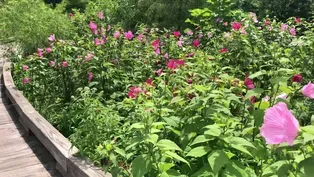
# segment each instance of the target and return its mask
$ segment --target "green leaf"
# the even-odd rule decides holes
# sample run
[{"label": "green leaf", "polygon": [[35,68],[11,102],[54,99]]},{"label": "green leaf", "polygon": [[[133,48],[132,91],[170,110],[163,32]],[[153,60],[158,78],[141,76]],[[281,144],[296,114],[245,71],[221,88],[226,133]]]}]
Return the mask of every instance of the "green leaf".
[{"label": "green leaf", "polygon": [[135,158],[132,162],[132,173],[133,177],[143,177],[152,167],[151,161],[147,158],[142,157],[144,156],[139,156]]},{"label": "green leaf", "polygon": [[253,177],[253,174],[248,175],[248,174],[245,170],[245,168],[241,163],[237,161],[233,161],[232,163],[227,164],[226,168],[223,173],[222,177]]},{"label": "green leaf", "polygon": [[258,109],[256,110],[254,110],[253,115],[255,121],[254,124],[255,126],[260,127],[262,125],[264,118],[264,110]]},{"label": "green leaf", "polygon": [[173,158],[179,161],[183,162],[189,166],[190,168],[190,166],[189,162],[185,160],[185,159],[178,155],[174,152],[168,151],[166,151],[165,154],[172,158]]},{"label": "green leaf", "polygon": [[168,177],[170,176],[166,173],[168,172],[164,172],[159,176],[162,177]]},{"label": "green leaf", "polygon": [[312,177],[314,173],[314,169],[313,167],[314,161],[314,157],[310,157],[306,159],[305,159],[298,164],[298,166],[300,170],[305,176],[306,177]]},{"label": "green leaf", "polygon": [[262,176],[266,176],[278,174],[278,173],[282,168],[286,169],[288,164],[289,167],[290,163],[289,165],[288,162],[284,160],[280,160],[282,161],[278,161],[274,163],[273,163],[267,167],[265,169],[263,172]]},{"label": "green leaf", "polygon": [[247,148],[243,147],[245,146],[232,144],[231,147],[240,151],[252,157],[254,156],[250,153],[251,152],[247,150]]},{"label": "green leaf", "polygon": [[116,148],[115,146],[114,151],[123,157],[126,157],[126,155],[125,151],[117,147]]},{"label": "green leaf", "polygon": [[228,142],[228,143],[235,145],[238,145],[250,147],[255,148],[255,147],[252,143],[245,139],[240,137],[232,137],[227,140]]},{"label": "green leaf", "polygon": [[314,135],[314,125],[307,125],[309,126],[301,127],[301,130],[309,134]]},{"label": "green leaf", "polygon": [[224,151],[220,150],[216,150],[212,152],[208,155],[208,159],[209,165],[210,165],[212,169],[215,174],[218,173],[221,168],[228,163],[229,163],[229,161],[228,157],[225,153]]},{"label": "green leaf", "polygon": [[165,150],[175,150],[182,151],[177,145],[177,144],[170,140],[166,139],[163,139],[161,140],[156,144],[160,149]]},{"label": "green leaf", "polygon": [[307,133],[302,133],[302,137],[304,138],[304,144],[306,144],[306,143],[314,140],[314,135]]},{"label": "green leaf", "polygon": [[194,89],[195,89],[200,92],[204,93],[209,89],[207,88],[202,85],[194,85]]},{"label": "green leaf", "polygon": [[253,79],[262,75],[266,74],[268,73],[264,70],[260,70],[262,71],[259,71],[249,76],[250,79]]},{"label": "green leaf", "polygon": [[175,97],[171,100],[170,104],[178,103],[179,102],[183,101],[185,100],[181,97],[177,96]]},{"label": "green leaf", "polygon": [[148,142],[149,142],[155,145],[157,143],[159,136],[156,134],[151,134],[147,136],[145,140]]},{"label": "green leaf", "polygon": [[203,133],[206,135],[208,135],[216,137],[220,136],[221,132],[220,127],[218,125],[214,124],[213,125],[209,125],[203,128],[209,129]]},{"label": "green leaf", "polygon": [[197,157],[201,157],[207,154],[210,150],[211,149],[207,146],[200,146],[195,148],[194,148],[191,150],[189,152],[186,156]]},{"label": "green leaf", "polygon": [[159,170],[159,171],[164,172],[168,171],[170,169],[174,166],[176,165],[172,163],[159,162],[158,164]]},{"label": "green leaf", "polygon": [[214,138],[210,136],[201,135],[197,136],[191,144],[192,147],[193,145],[205,142],[207,142],[214,139]]},{"label": "green leaf", "polygon": [[142,123],[135,123],[131,125],[129,129],[130,130],[134,129],[132,128],[137,129],[144,129],[144,124]]},{"label": "green leaf", "polygon": [[264,91],[262,88],[255,88],[253,89],[248,91],[246,95],[245,94],[245,99],[248,99],[252,97],[253,96],[259,97]]}]

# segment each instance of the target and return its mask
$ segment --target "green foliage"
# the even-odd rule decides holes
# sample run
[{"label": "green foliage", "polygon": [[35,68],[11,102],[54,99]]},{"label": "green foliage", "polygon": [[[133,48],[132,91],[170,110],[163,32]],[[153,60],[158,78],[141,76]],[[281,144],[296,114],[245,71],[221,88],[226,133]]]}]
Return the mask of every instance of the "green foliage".
[{"label": "green foliage", "polygon": [[48,42],[48,38],[50,34],[54,34],[58,37],[66,39],[70,37],[73,33],[74,27],[68,18],[67,15],[63,14],[63,8],[64,7],[60,6],[56,9],[52,9],[44,4],[41,0],[8,0],[8,2],[0,8],[0,27],[1,25],[0,40],[3,42],[15,42],[20,45],[20,46],[25,53],[28,54],[33,52],[40,46],[46,45]]}]

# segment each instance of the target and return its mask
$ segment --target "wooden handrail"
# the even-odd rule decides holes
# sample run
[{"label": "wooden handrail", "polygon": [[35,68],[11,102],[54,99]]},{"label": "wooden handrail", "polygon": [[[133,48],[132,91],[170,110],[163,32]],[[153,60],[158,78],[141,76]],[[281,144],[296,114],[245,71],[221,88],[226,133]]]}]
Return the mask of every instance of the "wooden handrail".
[{"label": "wooden handrail", "polygon": [[61,174],[65,177],[111,177],[111,174],[107,173],[105,174],[101,168],[96,167],[89,161],[76,156],[74,155],[78,153],[78,149],[70,143],[68,139],[66,138],[54,127],[43,117],[39,114],[23,95],[15,86],[11,73],[11,62],[5,62],[3,69],[3,77],[5,89],[5,93],[14,106],[19,115],[19,120],[26,130],[32,132],[51,154],[55,159],[57,163],[56,167]]}]

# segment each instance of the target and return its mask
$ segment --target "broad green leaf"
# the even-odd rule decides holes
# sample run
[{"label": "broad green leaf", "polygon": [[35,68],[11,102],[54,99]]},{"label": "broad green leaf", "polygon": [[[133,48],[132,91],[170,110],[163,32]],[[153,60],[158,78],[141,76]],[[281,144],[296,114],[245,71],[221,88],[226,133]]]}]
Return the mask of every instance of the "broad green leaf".
[{"label": "broad green leaf", "polygon": [[215,176],[212,171],[209,165],[210,164],[205,163],[207,164],[202,165],[204,166],[198,170],[198,171],[191,175],[191,177],[213,177]]},{"label": "broad green leaf", "polygon": [[264,70],[260,70],[262,71],[259,71],[255,73],[250,75],[249,78],[252,79],[256,78],[257,77],[261,76],[265,74],[266,74],[268,73]]},{"label": "broad green leaf", "polygon": [[123,157],[126,157],[126,155],[125,151],[117,147],[116,148],[115,146],[114,151]]},{"label": "broad green leaf", "polygon": [[201,157],[207,154],[210,150],[211,149],[207,146],[200,146],[195,148],[194,148],[191,150],[189,152],[186,156],[197,157]]},{"label": "broad green leaf", "polygon": [[145,140],[148,142],[150,142],[155,145],[157,143],[159,136],[156,134],[150,134],[150,136],[149,134]]},{"label": "broad green leaf", "polygon": [[212,152],[208,155],[208,159],[209,165],[210,165],[212,169],[215,174],[218,173],[221,168],[228,163],[229,163],[229,159],[227,155],[226,155],[224,151],[220,150],[216,150]]},{"label": "broad green leaf", "polygon": [[314,125],[310,125],[302,127],[301,126],[301,130],[309,134],[314,135]]},{"label": "broad green leaf", "polygon": [[255,147],[252,143],[245,139],[240,137],[232,137],[227,140],[228,142],[228,143],[235,145],[238,145],[250,147],[255,148]]},{"label": "broad green leaf", "polygon": [[192,147],[193,145],[205,142],[207,142],[214,139],[213,137],[202,135],[198,135],[200,136],[197,136],[191,144]]},{"label": "broad green leaf", "polygon": [[246,95],[245,94],[245,99],[248,99],[252,97],[253,96],[258,97],[265,91],[261,88],[255,88],[253,89],[248,91]]},{"label": "broad green leaf", "polygon": [[253,177],[253,174],[248,174],[245,170],[245,168],[240,162],[234,161],[232,163],[228,163],[226,166],[226,168],[223,173],[222,176],[223,177]]},{"label": "broad green leaf", "polygon": [[176,165],[172,163],[160,162],[158,163],[159,171],[164,172],[168,171],[170,169],[174,166]]},{"label": "broad green leaf", "polygon": [[213,125],[209,125],[204,128],[209,129],[204,132],[205,135],[215,136],[213,137],[218,137],[221,133],[220,127],[218,125],[214,124]]},{"label": "broad green leaf", "polygon": [[304,138],[304,144],[305,144],[310,141],[313,141],[314,139],[314,135],[313,134],[305,133],[306,132],[302,133],[302,137]]},{"label": "broad green leaf", "polygon": [[244,153],[252,157],[253,157],[253,156],[250,151],[247,150],[247,148],[241,145],[238,145],[232,144],[231,147],[240,151],[243,153]]},{"label": "broad green leaf", "polygon": [[170,104],[178,103],[179,102],[183,101],[185,100],[181,97],[177,96],[175,97],[171,100]]},{"label": "broad green leaf", "polygon": [[151,161],[147,158],[144,158],[143,156],[139,156],[135,158],[132,162],[132,171],[131,169],[133,177],[143,177],[152,167]]},{"label": "broad green leaf", "polygon": [[131,125],[129,129],[130,130],[134,129],[132,128],[137,129],[143,129],[144,128],[144,124],[142,123],[135,123]]},{"label": "broad green leaf", "polygon": [[159,176],[162,177],[168,177],[170,176],[166,173],[168,172],[164,172]]},{"label": "broad green leaf", "polygon": [[204,93],[209,89],[207,88],[202,85],[194,85],[194,89],[195,89],[200,92]]},{"label": "broad green leaf", "polygon": [[165,154],[168,155],[168,156],[173,158],[177,160],[185,163],[190,167],[190,166],[189,162],[185,160],[185,159],[178,155],[174,152],[168,151],[166,151]]},{"label": "broad green leaf", "polygon": [[310,157],[306,159],[305,159],[298,164],[298,167],[300,170],[305,176],[306,177],[312,177],[314,173],[314,166],[313,168],[314,161],[314,157]]},{"label": "broad green leaf", "polygon": [[254,119],[254,125],[258,127],[260,127],[262,124],[264,120],[264,110],[258,109],[256,111],[255,109],[253,113]]},{"label": "broad green leaf", "polygon": [[166,139],[163,139],[161,140],[156,144],[160,149],[165,150],[174,150],[183,151],[180,149],[181,148],[177,146],[177,144],[170,140]]},{"label": "broad green leaf", "polygon": [[263,172],[262,176],[268,176],[274,174],[272,175],[278,174],[278,173],[281,168],[285,168],[283,169],[287,168],[287,164],[289,166],[288,162],[286,160],[282,160],[271,164],[264,169]]}]

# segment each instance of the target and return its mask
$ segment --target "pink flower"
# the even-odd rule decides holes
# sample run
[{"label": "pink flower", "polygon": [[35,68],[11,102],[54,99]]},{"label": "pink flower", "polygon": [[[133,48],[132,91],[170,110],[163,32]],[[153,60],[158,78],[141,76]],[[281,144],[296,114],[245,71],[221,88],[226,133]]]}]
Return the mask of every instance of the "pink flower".
[{"label": "pink flower", "polygon": [[258,21],[255,13],[251,12],[250,12],[248,16],[250,17],[248,18],[252,18],[254,23],[258,23]]},{"label": "pink flower", "polygon": [[43,57],[43,49],[39,48],[37,50],[37,56],[39,57]]},{"label": "pink flower", "polygon": [[219,50],[219,53],[224,53],[228,52],[228,49],[227,48],[223,48]]},{"label": "pink flower", "polygon": [[267,26],[271,24],[271,23],[269,19],[266,19],[264,23],[266,27]]},{"label": "pink flower", "polygon": [[48,40],[52,42],[55,41],[55,35],[53,34],[52,33],[48,39]]},{"label": "pink flower", "polygon": [[66,68],[67,66],[68,68],[68,62],[67,61],[63,61],[62,63],[62,67]]},{"label": "pink flower", "polygon": [[296,29],[295,28],[291,28],[290,30],[290,34],[293,36],[296,36]]},{"label": "pink flower", "polygon": [[189,78],[188,80],[187,78],[187,83],[190,84],[192,84],[193,80]]},{"label": "pink flower", "polygon": [[55,62],[51,60],[50,62],[49,60],[49,64],[52,68],[55,64]]},{"label": "pink flower", "polygon": [[314,99],[314,84],[313,84],[310,82],[302,88],[302,94],[307,97],[313,99]]},{"label": "pink flower", "polygon": [[88,72],[88,82],[91,82],[93,78],[93,76],[92,72]]},{"label": "pink flower", "polygon": [[167,64],[167,68],[173,70],[179,68],[177,67],[181,65],[184,66],[185,65],[185,61],[183,60],[176,60],[170,59],[168,63]]},{"label": "pink flower", "polygon": [[189,58],[194,56],[194,53],[190,53],[186,56]]},{"label": "pink flower", "polygon": [[280,30],[283,31],[287,30],[289,26],[288,24],[282,24]]},{"label": "pink flower", "polygon": [[207,34],[208,38],[211,38],[212,36],[211,32],[208,32]]},{"label": "pink flower", "polygon": [[237,31],[240,30],[241,26],[241,22],[232,22],[231,26],[232,26],[233,29]]},{"label": "pink flower", "polygon": [[162,69],[158,69],[155,73],[159,76],[163,73],[163,70]]},{"label": "pink flower", "polygon": [[107,31],[110,31],[111,27],[111,25],[109,23],[107,26]]},{"label": "pink flower", "polygon": [[292,146],[296,137],[297,137],[299,130],[299,122],[294,116],[288,109],[286,104],[282,102],[278,103],[272,107],[267,109],[265,113],[264,119],[264,123],[261,128],[260,130],[261,134],[265,139],[267,144],[269,144],[273,145],[288,142],[289,145]]},{"label": "pink flower", "polygon": [[27,65],[23,65],[22,68],[23,71],[27,71],[29,67]]},{"label": "pink flower", "polygon": [[200,41],[198,39],[194,39],[193,42],[193,46],[197,48],[200,46]]},{"label": "pink flower", "polygon": [[52,51],[53,50],[49,47],[47,48],[46,49],[46,53],[51,53]]},{"label": "pink flower", "polygon": [[129,32],[125,32],[124,35],[126,39],[131,40],[134,36],[132,32],[133,31],[127,31]]},{"label": "pink flower", "polygon": [[247,33],[245,29],[243,28],[241,28],[240,31],[241,34],[246,35]]},{"label": "pink flower", "polygon": [[200,38],[200,40],[203,36],[204,35],[200,33],[199,35],[198,33],[198,38]]},{"label": "pink flower", "polygon": [[254,83],[252,79],[248,78],[248,77],[247,75],[244,81],[244,85],[250,90],[250,89],[254,89],[255,88]]},{"label": "pink flower", "polygon": [[97,28],[98,28],[96,24],[92,21],[90,21],[89,26],[89,27],[94,34],[97,34]]},{"label": "pink flower", "polygon": [[98,17],[101,21],[104,17],[103,16],[103,12],[98,12]]},{"label": "pink flower", "polygon": [[223,24],[224,26],[228,26],[230,24],[228,22],[224,22]]},{"label": "pink flower", "polygon": [[103,37],[100,39],[96,38],[94,39],[94,43],[96,46],[104,44],[106,40],[107,39]]},{"label": "pink flower", "polygon": [[151,78],[148,78],[145,82],[146,84],[150,86],[154,86],[153,81]]},{"label": "pink flower", "polygon": [[152,45],[156,51],[157,47],[158,49],[160,45],[160,40],[157,39],[152,42]]},{"label": "pink flower", "polygon": [[139,34],[137,38],[139,42],[142,42],[145,36],[143,35],[145,34],[140,33],[142,34]]},{"label": "pink flower", "polygon": [[120,32],[118,31],[117,30],[114,34],[114,38],[117,39],[120,37]]},{"label": "pink flower", "polygon": [[137,86],[138,87],[130,87],[128,94],[129,98],[134,98],[138,96],[142,91],[142,89],[141,88]]},{"label": "pink flower", "polygon": [[31,80],[31,79],[26,77],[24,78],[23,78],[22,82],[24,85],[30,82]]},{"label": "pink flower", "polygon": [[166,59],[169,59],[169,56],[167,52],[164,56]]},{"label": "pink flower", "polygon": [[182,34],[178,31],[174,31],[173,34],[175,37],[178,37]]},{"label": "pink flower", "polygon": [[86,55],[88,56],[85,56],[85,61],[87,62],[93,59],[94,55],[89,53],[89,54]]},{"label": "pink flower", "polygon": [[180,47],[182,47],[182,44],[185,42],[180,40],[178,42],[177,40],[177,45]]},{"label": "pink flower", "polygon": [[262,100],[265,102],[267,102],[271,99],[270,98],[269,96],[265,96]]},{"label": "pink flower", "polygon": [[298,83],[302,82],[302,78],[303,79],[301,74],[295,74],[291,79],[292,82],[298,82]]},{"label": "pink flower", "polygon": [[189,29],[188,29],[186,33],[188,36],[192,36],[193,35],[193,31]]},{"label": "pink flower", "polygon": [[296,23],[301,23],[301,19],[302,18],[298,17],[295,19]]},{"label": "pink flower", "polygon": [[71,18],[75,15],[73,13],[69,13],[69,18]]}]

